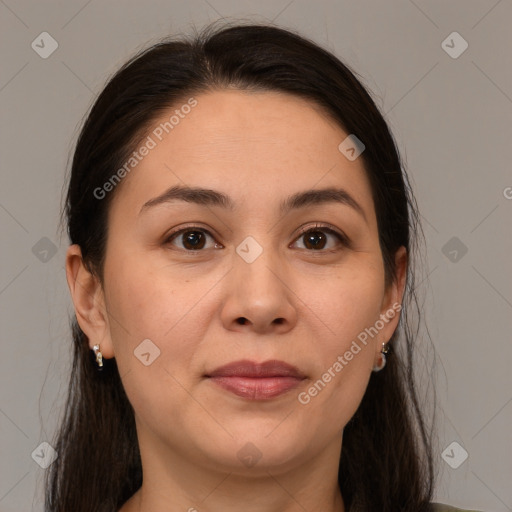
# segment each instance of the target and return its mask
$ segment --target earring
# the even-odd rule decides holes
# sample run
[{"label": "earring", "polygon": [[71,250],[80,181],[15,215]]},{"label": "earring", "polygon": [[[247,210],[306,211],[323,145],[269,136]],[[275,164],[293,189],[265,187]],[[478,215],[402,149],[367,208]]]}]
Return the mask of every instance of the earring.
[{"label": "earring", "polygon": [[378,365],[374,366],[373,370],[374,372],[378,372],[380,371],[385,367],[386,363],[386,355],[389,351],[389,347],[386,343],[382,343],[382,350],[380,356],[380,361]]},{"label": "earring", "polygon": [[93,349],[96,356],[96,362],[98,366],[98,370],[101,370],[103,367],[103,358],[102,354],[99,349],[101,349],[100,348],[99,344],[95,344],[97,345],[94,345]]}]

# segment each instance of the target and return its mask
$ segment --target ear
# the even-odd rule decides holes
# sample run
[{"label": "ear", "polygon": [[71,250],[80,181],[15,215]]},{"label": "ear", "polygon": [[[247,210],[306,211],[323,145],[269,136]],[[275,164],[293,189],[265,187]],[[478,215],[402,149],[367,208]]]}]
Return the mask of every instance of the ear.
[{"label": "ear", "polygon": [[385,325],[380,331],[376,348],[376,357],[382,351],[382,343],[387,343],[397,328],[400,316],[401,305],[405,287],[407,273],[408,257],[405,246],[401,246],[395,254],[396,279],[389,285],[385,292],[381,307],[381,319]]},{"label": "ear", "polygon": [[78,324],[89,340],[89,346],[92,351],[94,344],[99,344],[101,352],[104,358],[110,358],[114,356],[105,304],[104,292],[99,278],[91,273],[84,264],[80,246],[76,244],[69,246],[66,255],[66,276],[72,299]]}]

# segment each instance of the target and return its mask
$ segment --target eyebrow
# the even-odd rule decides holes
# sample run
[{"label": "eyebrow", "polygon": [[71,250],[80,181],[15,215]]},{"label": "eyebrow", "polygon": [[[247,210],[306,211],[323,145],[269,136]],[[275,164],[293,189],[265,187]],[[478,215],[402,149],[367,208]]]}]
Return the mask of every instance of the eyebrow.
[{"label": "eyebrow", "polygon": [[[232,198],[221,192],[205,188],[180,185],[175,185],[166,190],[164,193],[146,202],[140,210],[139,215],[150,208],[177,200],[196,204],[202,206],[216,206],[231,210],[235,210],[235,203]],[[362,216],[366,222],[368,222],[364,210],[356,200],[343,188],[330,187],[321,189],[313,189],[293,194],[280,203],[279,212],[283,215],[293,210],[304,208],[310,206],[332,203],[342,204],[350,207]]]}]

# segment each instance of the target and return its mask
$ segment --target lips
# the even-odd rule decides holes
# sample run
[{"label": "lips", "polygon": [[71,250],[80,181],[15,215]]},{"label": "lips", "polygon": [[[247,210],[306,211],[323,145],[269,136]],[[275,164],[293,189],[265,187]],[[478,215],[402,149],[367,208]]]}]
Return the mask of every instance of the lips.
[{"label": "lips", "polygon": [[265,400],[279,396],[296,387],[307,377],[295,367],[283,361],[275,360],[258,363],[247,360],[241,360],[227,364],[212,371],[205,375],[211,382],[236,395],[247,399],[258,400]]}]

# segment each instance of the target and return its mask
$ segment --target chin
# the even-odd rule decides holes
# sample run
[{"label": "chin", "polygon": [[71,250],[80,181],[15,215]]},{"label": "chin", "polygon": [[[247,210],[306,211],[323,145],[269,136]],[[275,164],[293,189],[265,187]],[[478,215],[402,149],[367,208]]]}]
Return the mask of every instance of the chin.
[{"label": "chin", "polygon": [[[272,429],[259,429],[254,426],[250,429],[242,429],[239,435],[235,433],[232,439],[224,438],[221,443],[210,440],[211,444],[208,445],[208,459],[213,460],[218,470],[219,465],[223,466],[228,470],[235,473],[268,476],[268,472],[274,472],[287,471],[298,463],[298,459],[307,456],[302,452],[308,448],[301,436],[297,438],[286,429],[279,433],[277,428],[273,433],[269,435]],[[212,453],[212,445],[216,448]]]}]

